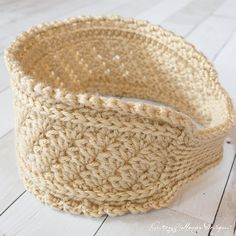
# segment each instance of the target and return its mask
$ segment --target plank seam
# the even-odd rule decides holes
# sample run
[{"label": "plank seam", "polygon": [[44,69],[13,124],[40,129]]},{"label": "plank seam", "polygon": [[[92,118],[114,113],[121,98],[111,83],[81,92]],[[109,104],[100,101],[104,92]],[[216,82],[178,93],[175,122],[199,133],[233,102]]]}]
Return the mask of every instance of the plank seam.
[{"label": "plank seam", "polygon": [[97,235],[98,232],[106,220],[107,220],[108,216],[107,214],[106,216],[100,225],[95,232],[93,236]]},{"label": "plank seam", "polygon": [[230,41],[234,35],[236,30],[236,28],[234,28],[230,34],[229,36],[224,43],[216,53],[213,58],[212,61],[215,61],[218,56],[219,56],[222,51],[227,45]]},{"label": "plank seam", "polygon": [[208,236],[210,236],[214,225],[219,211],[224,195],[229,181],[230,177],[235,161],[236,157],[236,153],[235,153],[233,161],[231,165],[231,166],[226,182],[221,196],[216,212],[212,223],[211,224],[208,234]]},{"label": "plank seam", "polygon": [[22,196],[23,196],[24,193],[26,193],[26,190],[24,191],[12,202],[11,203],[11,204],[6,207],[8,208],[5,208],[0,214],[0,218],[14,203]]}]

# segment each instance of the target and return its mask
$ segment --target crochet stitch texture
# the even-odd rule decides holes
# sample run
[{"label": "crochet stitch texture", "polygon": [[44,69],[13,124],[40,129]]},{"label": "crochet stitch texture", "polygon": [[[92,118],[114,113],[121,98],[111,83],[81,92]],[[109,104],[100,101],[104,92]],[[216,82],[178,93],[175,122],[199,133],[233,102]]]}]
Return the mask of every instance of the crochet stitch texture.
[{"label": "crochet stitch texture", "polygon": [[[218,163],[222,157],[224,139],[233,122],[233,110],[231,100],[218,81],[217,75],[213,67],[204,56],[182,38],[158,26],[153,25],[145,21],[119,17],[82,17],[38,26],[20,35],[5,52],[5,59],[11,78],[16,120],[16,151],[20,174],[25,187],[39,199],[52,207],[73,213],[83,213],[90,216],[113,215],[121,215],[129,212],[134,213],[145,212],[151,209],[168,206],[183,184],[190,181]],[[133,97],[161,102],[174,108],[153,106],[145,103],[128,102],[115,97],[108,97],[105,95]],[[197,126],[193,120],[202,125]]]}]

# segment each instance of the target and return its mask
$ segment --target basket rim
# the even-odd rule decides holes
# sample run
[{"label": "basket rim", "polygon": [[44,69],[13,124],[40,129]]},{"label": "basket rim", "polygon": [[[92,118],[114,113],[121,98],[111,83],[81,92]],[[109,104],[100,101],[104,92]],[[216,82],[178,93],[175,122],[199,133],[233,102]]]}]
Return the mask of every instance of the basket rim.
[{"label": "basket rim", "polygon": [[[10,44],[8,48],[4,50],[4,56],[6,65],[9,72],[12,76],[17,82],[24,88],[24,92],[29,95],[33,93],[39,96],[51,97],[57,101],[68,104],[71,104],[72,101],[92,108],[93,109],[107,109],[116,111],[123,114],[132,114],[151,119],[160,119],[172,125],[184,127],[189,135],[197,139],[207,139],[216,137],[227,132],[232,126],[234,122],[233,104],[231,99],[227,92],[221,85],[218,80],[218,76],[213,66],[202,52],[196,49],[195,46],[188,42],[181,36],[179,36],[169,30],[163,28],[159,25],[153,24],[145,20],[137,20],[132,18],[117,16],[81,16],[66,19],[66,20],[53,21],[35,26],[22,33]],[[228,116],[224,123],[211,127],[198,128],[193,122],[189,116],[181,112],[165,107],[159,107],[144,103],[138,103],[122,100],[114,97],[109,98],[95,94],[77,92],[73,92],[63,88],[50,86],[46,82],[34,80],[30,75],[24,72],[21,67],[19,62],[14,55],[18,48],[27,38],[32,37],[37,34],[51,29],[87,20],[94,20],[123,21],[129,23],[134,23],[139,26],[149,27],[151,31],[161,31],[167,36],[174,37],[179,43],[180,41],[202,59],[207,67],[213,75],[213,79],[210,80],[213,86],[219,90],[226,100],[227,106]]]}]

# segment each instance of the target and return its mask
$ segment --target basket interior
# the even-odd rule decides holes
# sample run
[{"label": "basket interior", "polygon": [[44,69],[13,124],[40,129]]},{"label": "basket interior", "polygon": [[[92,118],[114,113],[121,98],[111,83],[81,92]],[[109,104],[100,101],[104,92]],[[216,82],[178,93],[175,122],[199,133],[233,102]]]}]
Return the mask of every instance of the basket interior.
[{"label": "basket interior", "polygon": [[65,24],[54,27],[49,27],[45,30],[37,30],[25,37],[13,55],[19,63],[23,72],[38,81],[42,81],[55,88],[62,87],[68,91],[79,92],[98,93],[104,95],[134,97],[156,101],[167,104],[188,115],[204,126],[215,126],[224,122],[227,118],[227,110],[225,97],[220,93],[215,91],[211,81],[216,76],[206,59],[191,46],[178,37],[157,27],[154,31],[149,31],[149,25],[135,26],[126,22],[102,21],[93,21],[90,20]]}]

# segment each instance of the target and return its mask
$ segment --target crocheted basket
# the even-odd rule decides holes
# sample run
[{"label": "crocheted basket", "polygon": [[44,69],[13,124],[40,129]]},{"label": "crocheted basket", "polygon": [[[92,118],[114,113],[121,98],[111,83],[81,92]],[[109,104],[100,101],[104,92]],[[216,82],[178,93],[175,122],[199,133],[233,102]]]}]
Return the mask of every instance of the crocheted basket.
[{"label": "crocheted basket", "polygon": [[[74,213],[82,213],[93,216],[110,215],[120,215],[128,212],[135,213],[168,206],[182,185],[216,165],[222,159],[223,141],[233,122],[232,102],[218,81],[216,72],[204,56],[182,38],[168,31],[144,21],[118,17],[82,17],[35,27],[18,37],[5,52],[6,64],[11,75],[16,121],[16,149],[20,175],[26,188],[43,202],[55,208]],[[118,98],[120,96],[133,97],[157,101],[166,106],[151,105],[144,102],[132,102]]]}]

